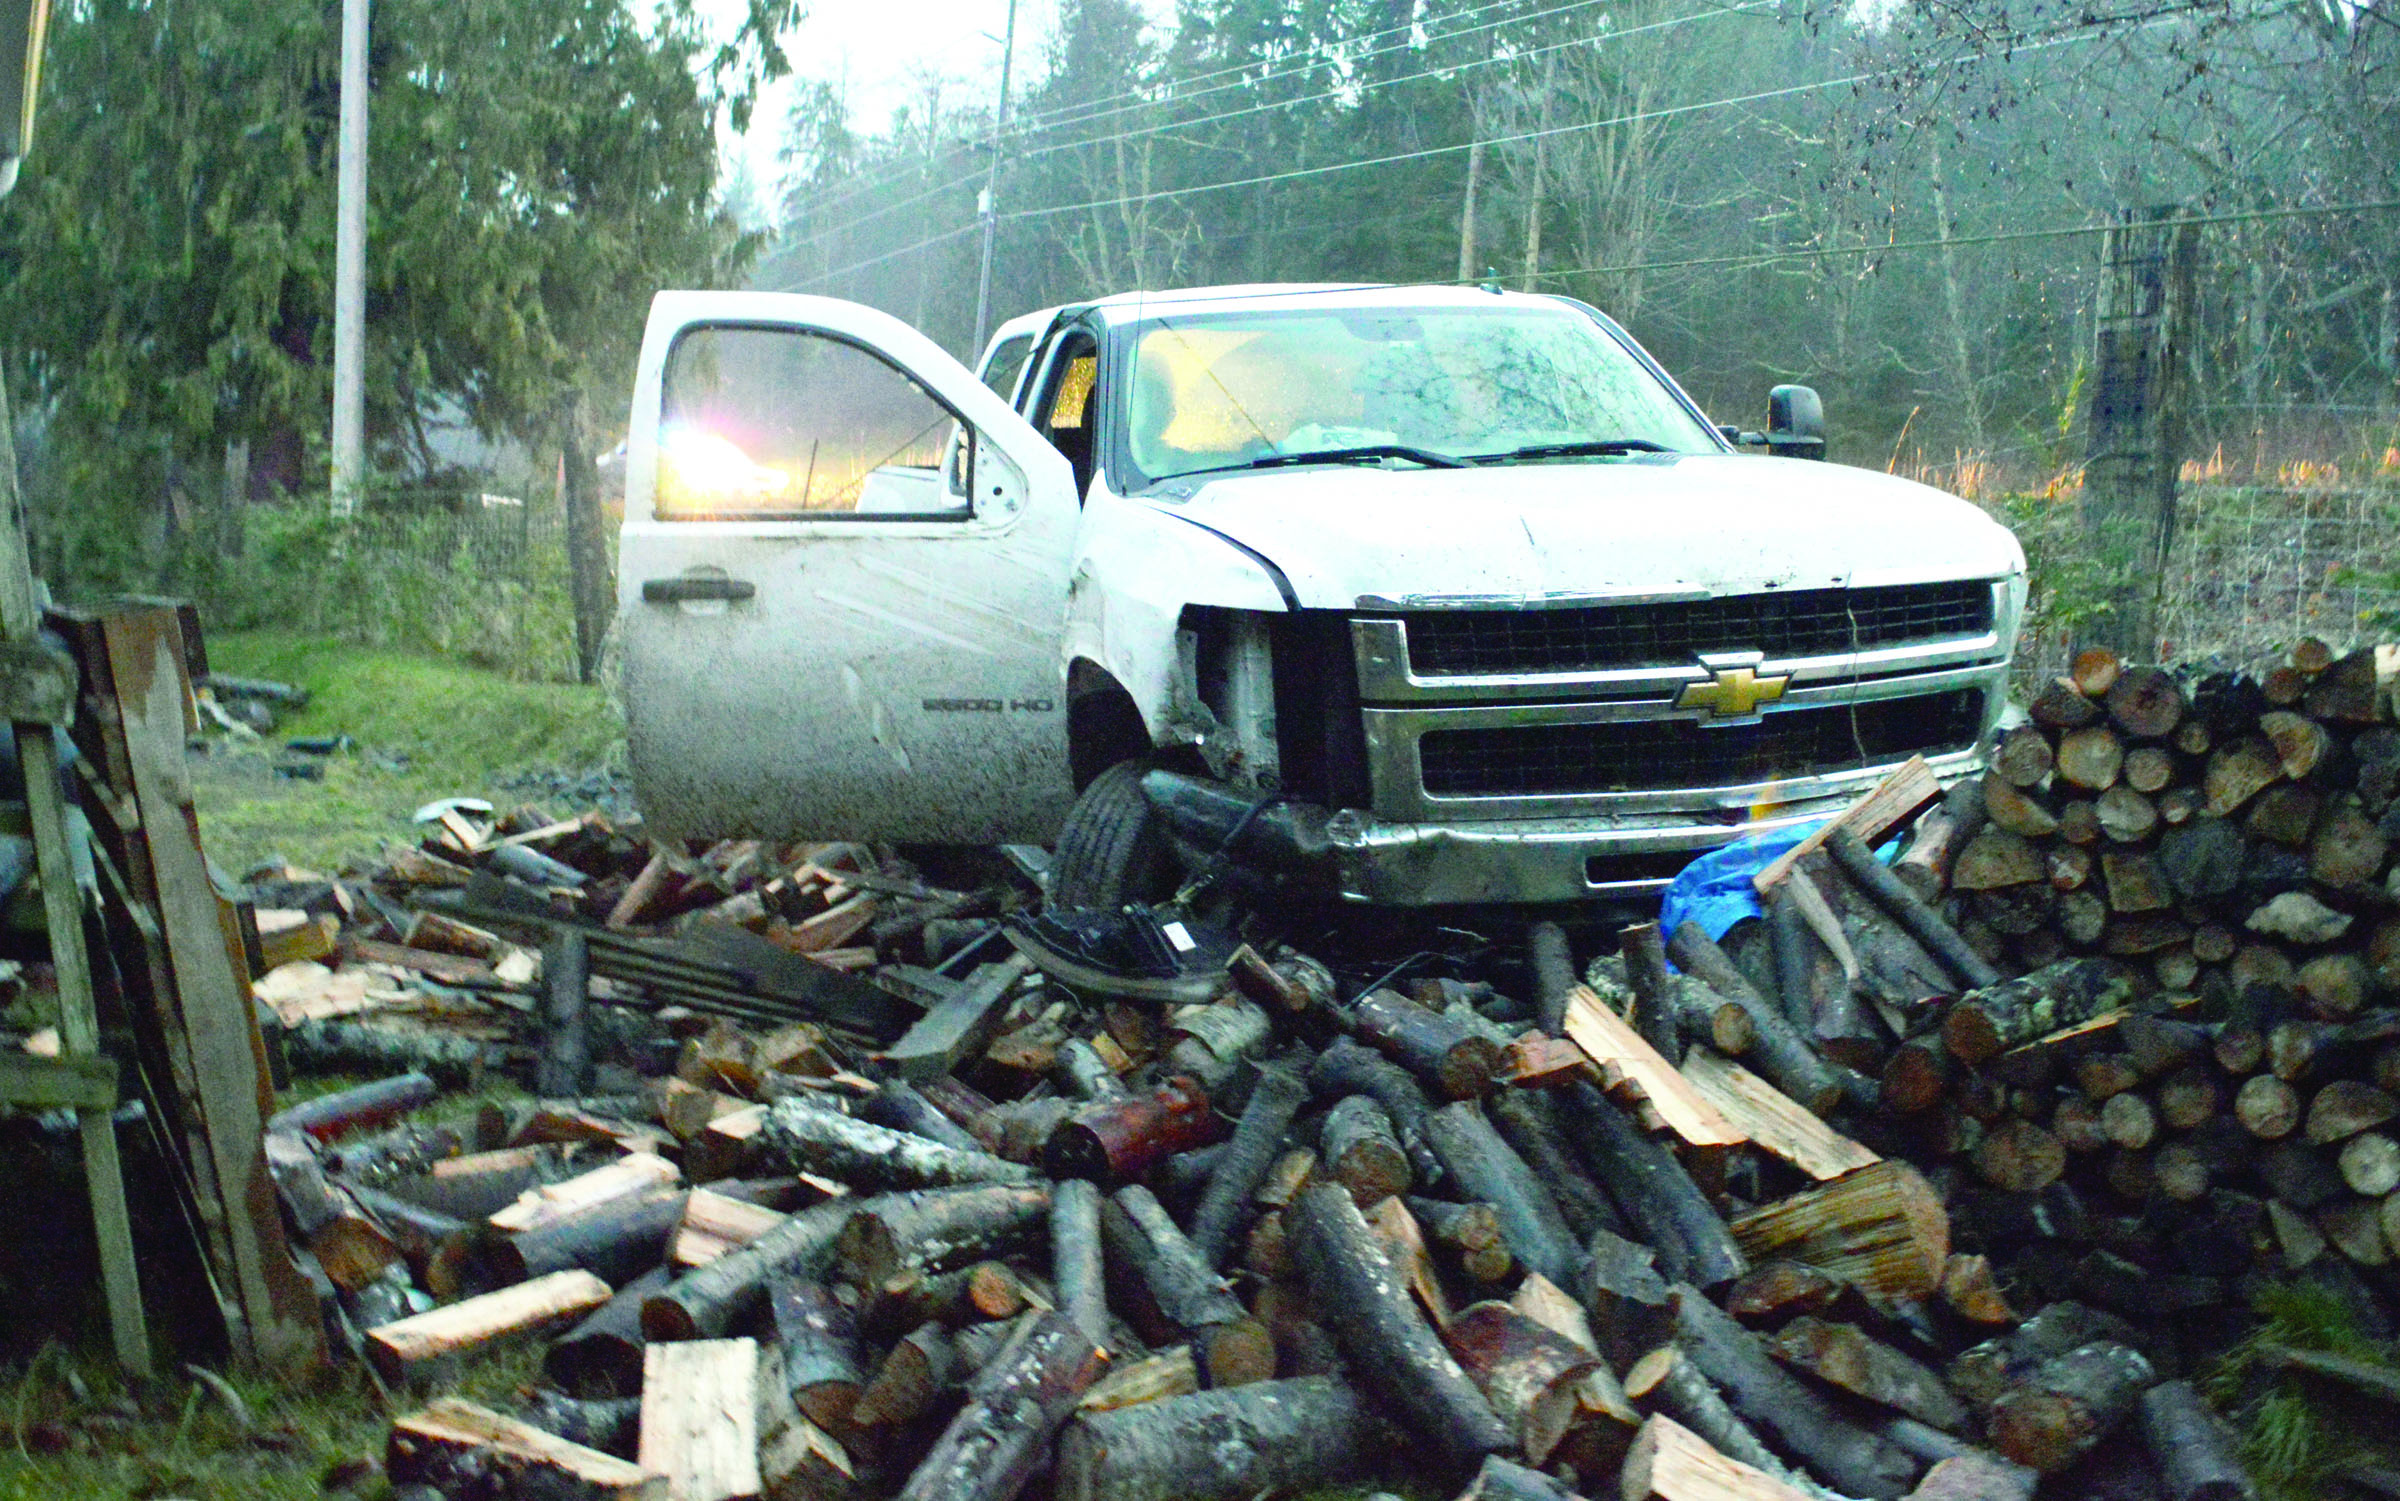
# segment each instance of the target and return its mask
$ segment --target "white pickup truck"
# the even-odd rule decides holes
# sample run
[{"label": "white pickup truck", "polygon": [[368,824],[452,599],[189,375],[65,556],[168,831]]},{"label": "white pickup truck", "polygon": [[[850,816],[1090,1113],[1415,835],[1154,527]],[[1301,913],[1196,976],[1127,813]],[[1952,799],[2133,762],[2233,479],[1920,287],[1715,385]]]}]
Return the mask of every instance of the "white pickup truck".
[{"label": "white pickup truck", "polygon": [[1115,296],[1019,320],[992,342],[981,379],[910,326],[852,302],[756,292],[663,292],[654,299],[634,390],[620,562],[624,692],[637,796],[655,827],[694,836],[1054,843],[1053,900],[1092,907],[1157,895],[1182,861],[1223,853],[1350,901],[1397,906],[1561,902],[1652,891],[1694,854],[1761,827],[1823,814],[1917,752],[1945,775],[1965,771],[2001,709],[2025,592],[2024,555],[2009,532],[1960,499],[1883,474],[1824,462],[1815,393],[1777,387],[1765,436],[1718,428],[1615,322],[1571,299],[1450,287],[1237,287]]}]

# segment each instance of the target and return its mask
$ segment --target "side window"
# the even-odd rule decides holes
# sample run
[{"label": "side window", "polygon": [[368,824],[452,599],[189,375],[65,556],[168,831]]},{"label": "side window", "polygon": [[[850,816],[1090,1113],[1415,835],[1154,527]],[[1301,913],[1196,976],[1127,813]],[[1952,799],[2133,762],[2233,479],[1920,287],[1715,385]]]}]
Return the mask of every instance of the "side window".
[{"label": "side window", "polygon": [[1012,400],[1016,386],[1034,342],[1033,335],[1028,332],[1002,341],[993,348],[980,373],[981,381],[1004,401]]},{"label": "side window", "polygon": [[916,381],[870,351],[813,330],[708,325],[687,331],[675,342],[663,374],[654,511],[663,520],[968,516],[975,449],[973,430]]},{"label": "side window", "polygon": [[1087,492],[1094,474],[1096,406],[1092,399],[1097,375],[1097,343],[1087,335],[1077,334],[1062,341],[1046,372],[1047,385],[1034,409],[1035,425],[1072,466],[1078,496]]}]

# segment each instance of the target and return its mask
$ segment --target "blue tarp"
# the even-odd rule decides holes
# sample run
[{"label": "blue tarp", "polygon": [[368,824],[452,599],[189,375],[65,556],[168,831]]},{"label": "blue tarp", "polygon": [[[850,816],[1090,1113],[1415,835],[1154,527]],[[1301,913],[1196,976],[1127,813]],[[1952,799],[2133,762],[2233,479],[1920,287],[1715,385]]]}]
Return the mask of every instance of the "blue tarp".
[{"label": "blue tarp", "polygon": [[1768,864],[1809,836],[1827,820],[1819,820],[1754,835],[1699,856],[1674,878],[1663,894],[1660,924],[1662,933],[1671,936],[1685,920],[1697,922],[1714,940],[1741,920],[1762,915],[1752,878]]}]

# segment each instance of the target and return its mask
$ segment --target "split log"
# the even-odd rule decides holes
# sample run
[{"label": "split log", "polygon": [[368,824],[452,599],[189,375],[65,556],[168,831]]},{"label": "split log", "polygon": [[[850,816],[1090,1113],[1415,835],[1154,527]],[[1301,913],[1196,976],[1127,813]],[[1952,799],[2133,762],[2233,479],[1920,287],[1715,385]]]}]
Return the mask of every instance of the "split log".
[{"label": "split log", "polygon": [[2101,712],[2100,706],[2080,690],[2072,676],[2055,678],[2036,695],[2028,713],[2035,723],[2054,730],[2068,730],[2080,728],[2095,721]]},{"label": "split log", "polygon": [[1101,1229],[1110,1267],[1147,1295],[1148,1308],[1192,1345],[1212,1386],[1229,1387],[1272,1378],[1275,1364],[1274,1344],[1268,1331],[1225,1290],[1214,1269],[1176,1225],[1147,1188],[1133,1184],[1110,1196],[1101,1211]]},{"label": "split log", "polygon": [[1043,1163],[1052,1177],[1119,1181],[1136,1177],[1161,1158],[1210,1144],[1220,1134],[1221,1126],[1200,1083],[1192,1078],[1177,1075],[1149,1094],[1087,1105],[1052,1131],[1043,1149]]},{"label": "split log", "polygon": [[2158,827],[2160,820],[2158,808],[2150,798],[2123,783],[2102,793],[2095,805],[2103,833],[2110,840],[2120,844],[2134,844],[2148,838]]},{"label": "split log", "polygon": [[772,1287],[769,1299],[771,1324],[780,1354],[781,1378],[796,1409],[817,1426],[837,1431],[847,1424],[866,1377],[854,1314],[823,1283],[797,1278],[783,1278]]},{"label": "split log", "polygon": [[1304,1078],[1283,1067],[1262,1067],[1234,1132],[1192,1216],[1191,1241],[1204,1263],[1213,1268],[1222,1265],[1238,1217],[1273,1164],[1289,1126],[1308,1096]]},{"label": "split log", "polygon": [[1939,1195],[1912,1166],[1884,1160],[1833,1182],[1764,1206],[1734,1219],[1728,1230],[1745,1255],[1761,1261],[1785,1256],[1837,1273],[1872,1294],[1897,1299],[1922,1298],[1939,1288],[1949,1253],[1948,1218]]},{"label": "split log", "polygon": [[1097,1346],[1105,1348],[1108,1337],[1108,1309],[1104,1290],[1100,1195],[1097,1186],[1087,1180],[1069,1179],[1053,1185],[1050,1224],[1052,1274],[1060,1311]]},{"label": "split log", "polygon": [[961,1385],[974,1365],[952,1332],[937,1321],[928,1321],[897,1341],[878,1364],[852,1405],[850,1424],[857,1430],[896,1429],[916,1421],[932,1408],[939,1398]]},{"label": "split log", "polygon": [[2217,747],[2210,755],[2204,775],[2205,814],[2218,819],[2227,818],[2285,775],[2281,758],[2275,747],[2263,737],[2253,735]]},{"label": "split log", "polygon": [[680,1266],[700,1266],[756,1241],[783,1222],[787,1215],[760,1203],[710,1189],[698,1189],[685,1197],[682,1217],[673,1230],[669,1245],[669,1259]]},{"label": "split log", "polygon": [[[1180,1346],[1114,1367],[1085,1393],[1078,1403],[1079,1413],[1099,1413],[1191,1395],[1201,1390],[1198,1362],[1188,1346]],[[1238,1390],[1254,1393],[1275,1383],[1256,1383]]]},{"label": "split log", "polygon": [[1951,868],[1957,854],[1988,817],[1980,778],[1955,784],[1940,805],[1928,811],[1913,827],[1908,845],[1892,865],[1895,875],[1921,898],[1935,901],[1949,886]]},{"label": "split log", "polygon": [[1625,1430],[1614,1447],[1620,1449],[1638,1422],[1594,1352],[1562,1337],[1504,1302],[1482,1302],[1461,1311],[1442,1333],[1447,1347],[1499,1417],[1513,1429],[1519,1451],[1533,1464],[1542,1465],[1583,1414],[1586,1380],[1598,1376],[1604,1380],[1602,1400],[1615,1410],[1594,1415],[1601,1421],[1620,1423]]},{"label": "split log", "polygon": [[365,1334],[367,1356],[382,1379],[394,1386],[426,1378],[452,1357],[546,1329],[598,1309],[612,1297],[607,1284],[586,1271],[564,1271],[374,1327]]},{"label": "split log", "polygon": [[1989,1256],[1952,1253],[1946,1265],[1941,1291],[1945,1303],[1955,1312],[1971,1322],[1990,1325],[2014,1324],[2019,1317],[1998,1284]]},{"label": "split log", "polygon": [[1986,827],[1961,851],[1952,867],[1952,888],[1962,891],[1992,891],[2044,881],[2047,872],[2039,851],[2026,839],[2001,827]]},{"label": "split log", "polygon": [[1063,1316],[1048,1312],[1030,1320],[970,1383],[967,1403],[928,1451],[897,1495],[896,1501],[1013,1501],[1038,1470],[1053,1436],[1106,1364],[1095,1344]]},{"label": "split log", "polygon": [[457,1397],[445,1397],[414,1413],[394,1420],[386,1449],[385,1472],[396,1485],[429,1486],[441,1493],[537,1496],[564,1501],[668,1501],[667,1477]]},{"label": "split log", "polygon": [[1812,1113],[1822,1116],[1830,1112],[1846,1093],[1856,1094],[1856,1089],[1812,1048],[1779,1009],[1771,1006],[1701,927],[1687,920],[1672,936],[1668,950],[1675,964],[1720,995],[1739,1004],[1749,1014],[1757,1036],[1749,1058],[1761,1075]]},{"label": "split log", "polygon": [[1460,1102],[1433,1112],[1425,1123],[1429,1143],[1462,1193],[1495,1207],[1510,1249],[1520,1263],[1558,1283],[1571,1279],[1576,1257],[1576,1241],[1554,1199],[1522,1159],[1500,1137],[1474,1102]]},{"label": "split log", "polygon": [[2127,1345],[2097,1341],[2044,1361],[2027,1379],[2003,1392],[1993,1403],[1987,1416],[1992,1443],[2006,1459],[2047,1474],[2058,1472],[2093,1447],[2132,1413],[2142,1393],[2157,1381],[2149,1361]]},{"label": "split log", "polygon": [[1674,1064],[1645,1041],[1624,1018],[1609,1008],[1595,992],[1583,986],[1570,1002],[1567,1030],[1570,1038],[1591,1060],[1609,1091],[1630,1095],[1684,1141],[1696,1146],[1731,1146],[1742,1139],[1689,1084]]},{"label": "split log", "polygon": [[[1878,1160],[1875,1154],[1846,1137],[1747,1070],[1702,1048],[1693,1050],[1682,1071],[1698,1091],[1753,1144],[1819,1180],[1829,1180]],[[1555,1185],[1558,1180],[1545,1166],[1544,1181]]]},{"label": "split log", "polygon": [[1754,1337],[1691,1288],[1681,1288],[1674,1294],[1677,1340],[1699,1373],[1719,1387],[1736,1413],[1775,1438],[1835,1489],[1864,1498],[1897,1498],[1907,1490],[1919,1470],[1913,1458],[1883,1438],[1850,1422],[1826,1399],[1778,1366]]},{"label": "split log", "polygon": [[[2044,801],[2031,792],[2017,788],[2002,780],[1986,778],[1981,784],[1983,809],[1990,825],[2001,833],[2029,840],[2047,838],[2060,830],[2059,818]],[[1955,885],[1958,861],[1980,836],[1980,832],[1963,843],[1951,859],[1943,889]]]},{"label": "split log", "polygon": [[2053,750],[2049,737],[2035,724],[2022,724],[2002,733],[1991,753],[1988,764],[1990,772],[2012,786],[2023,789],[2038,788],[2049,776],[2054,764]]},{"label": "split log", "polygon": [[1240,1501],[1268,1491],[1314,1491],[1379,1469],[1391,1452],[1391,1436],[1352,1387],[1331,1377],[1312,1377],[1181,1395],[1118,1410],[1080,1411],[1059,1435],[1055,1490],[1058,1501]]},{"label": "split log", "polygon": [[1362,1368],[1377,1371],[1384,1390],[1444,1453],[1462,1462],[1508,1448],[1510,1434],[1422,1315],[1366,1220],[1340,1186],[1321,1182],[1303,1190],[1292,1206],[1295,1250],[1314,1303],[1331,1323],[1347,1354]]},{"label": "split log", "polygon": [[2134,994],[2131,979],[2122,966],[2103,960],[2068,960],[2042,970],[1961,996],[1945,1015],[1942,1036],[1951,1053],[1965,1064],[1977,1065],[2005,1051],[2062,1028],[2079,1025],[2130,1004]]},{"label": "split log", "polygon": [[1803,1316],[1784,1326],[1768,1346],[1779,1359],[1832,1385],[1940,1429],[1956,1431],[1966,1422],[1967,1410],[1932,1371],[1888,1345],[1877,1342],[1852,1325]]},{"label": "split log", "polygon": [[[1385,1245],[1386,1252],[1437,1330],[1446,1330],[1453,1316],[1450,1302],[1437,1273],[1422,1228],[1400,1198],[1388,1198],[1366,1209],[1367,1219]],[[1290,1257],[1287,1236],[1282,1265],[1276,1268],[1275,1275],[1284,1279],[1297,1275],[1297,1263]],[[1272,1223],[1280,1229],[1283,1217],[1280,1212],[1261,1221],[1262,1228]]]},{"label": "split log", "polygon": [[1670,1418],[1654,1414],[1638,1433],[1618,1478],[1621,1501],[1810,1501],[1808,1494],[1766,1472],[1728,1457]]},{"label": "split log", "polygon": [[646,1350],[638,1457],[642,1468],[667,1476],[669,1495],[681,1501],[750,1501],[764,1493],[758,1462],[758,1349],[755,1341],[747,1338],[654,1344]]},{"label": "split log", "polygon": [[963,1150],[920,1136],[877,1125],[798,1098],[787,1098],[771,1107],[760,1136],[761,1148],[794,1171],[813,1173],[858,1187],[895,1189],[953,1187],[981,1183],[1022,1184],[1034,1179],[1030,1169],[978,1150]]},{"label": "split log", "polygon": [[1405,1194],[1414,1183],[1410,1163],[1387,1114],[1371,1097],[1360,1094],[1344,1096],[1326,1113],[1319,1125],[1319,1158],[1326,1176],[1346,1187],[1362,1209],[1394,1194]]},{"label": "split log", "polygon": [[1614,1361],[1623,1362],[1666,1336],[1670,1303],[1670,1288],[1654,1266],[1655,1252],[1648,1248],[1602,1230],[1594,1235],[1575,1291],[1591,1315],[1602,1352]]},{"label": "split log", "polygon": [[1615,1104],[1586,1082],[1567,1090],[1563,1101],[1578,1129],[1577,1142],[1598,1180],[1611,1194],[1628,1224],[1640,1226],[1650,1243],[1661,1248],[1664,1263],[1676,1278],[1703,1287],[1718,1287],[1740,1275],[1749,1265],[1713,1206],[1672,1152],[1640,1130]]},{"label": "split log", "polygon": [[2325,1085],[2310,1101],[2303,1128],[2303,1137],[2312,1145],[2325,1146],[2382,1125],[2400,1113],[2400,1100],[2366,1082],[2341,1078]]},{"label": "split log", "polygon": [[1825,846],[1845,873],[1920,943],[1970,986],[1981,988],[1999,983],[2002,977],[1994,967],[1975,953],[1946,921],[1895,876],[1855,836],[1843,831],[1830,835]]},{"label": "split log", "polygon": [[1981,1451],[1937,1460],[1906,1501],[2032,1501],[2039,1477],[2035,1472]]},{"label": "split log", "polygon": [[1500,1045],[1475,1030],[1386,989],[1363,994],[1342,1013],[1345,1025],[1357,1038],[1381,1051],[1453,1100],[1472,1098],[1488,1091],[1501,1063]]}]

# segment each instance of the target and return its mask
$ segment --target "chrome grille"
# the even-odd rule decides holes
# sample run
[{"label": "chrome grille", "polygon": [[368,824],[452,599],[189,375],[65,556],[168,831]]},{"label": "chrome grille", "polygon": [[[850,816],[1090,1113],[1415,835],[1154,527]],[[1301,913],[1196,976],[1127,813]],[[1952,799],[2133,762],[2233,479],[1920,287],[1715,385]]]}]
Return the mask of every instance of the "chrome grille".
[{"label": "chrome grille", "polygon": [[1770,714],[1754,724],[1710,728],[1695,721],[1663,719],[1517,725],[1427,731],[1417,740],[1424,792],[1435,797],[1528,797],[1729,787],[1826,774],[1925,753],[1930,756],[1970,748],[1980,733],[1985,696],[1980,689],[1799,709]]},{"label": "chrome grille", "polygon": [[1409,668],[1419,676],[1542,674],[1604,671],[1692,662],[1700,652],[1761,651],[1771,660],[1873,650],[1986,633],[1993,628],[1994,588],[1988,580],[1915,585],[1759,593],[1717,599],[1555,609],[1421,611],[1404,614]]}]

